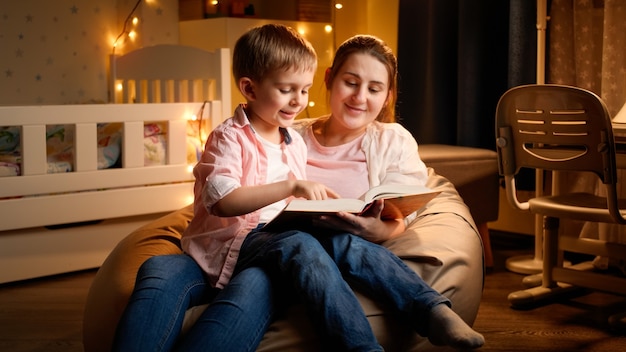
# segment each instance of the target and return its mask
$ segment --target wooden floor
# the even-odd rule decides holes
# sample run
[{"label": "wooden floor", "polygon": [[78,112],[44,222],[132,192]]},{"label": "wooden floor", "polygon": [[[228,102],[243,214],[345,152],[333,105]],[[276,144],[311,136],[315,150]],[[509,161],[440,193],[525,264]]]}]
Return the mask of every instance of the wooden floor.
[{"label": "wooden floor", "polygon": [[[567,300],[538,307],[531,310],[513,310],[505,297],[512,291],[523,288],[520,275],[504,270],[504,260],[511,255],[532,253],[532,239],[524,236],[513,236],[505,234],[492,234],[495,263],[494,269],[486,277],[484,294],[474,328],[484,334],[487,343],[480,351],[531,351],[535,352],[548,351],[626,351],[626,338],[608,328],[606,322],[609,313],[622,309],[626,310],[626,298],[607,294],[594,293],[573,297]],[[48,352],[65,352],[82,351],[81,332],[83,305],[95,271],[82,272],[0,286],[0,351],[25,352],[43,351]]]}]

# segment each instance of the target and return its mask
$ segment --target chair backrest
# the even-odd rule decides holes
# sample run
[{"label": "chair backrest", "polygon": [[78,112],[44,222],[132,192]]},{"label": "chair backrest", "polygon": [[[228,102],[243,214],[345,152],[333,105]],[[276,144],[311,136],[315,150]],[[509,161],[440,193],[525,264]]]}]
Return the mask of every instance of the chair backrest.
[{"label": "chair backrest", "polygon": [[211,51],[188,46],[164,44],[140,48],[124,55],[111,55],[110,60],[110,96],[109,101],[113,103],[162,103],[220,101],[223,119],[231,115],[231,76],[230,51],[227,47]]},{"label": "chair backrest", "polygon": [[604,103],[596,94],[584,89],[569,86],[545,84],[546,85],[529,85],[514,87],[502,95],[496,109],[496,141],[501,175],[515,175],[522,167],[558,171],[587,171],[595,173],[605,184],[616,184],[615,146],[610,115]]}]

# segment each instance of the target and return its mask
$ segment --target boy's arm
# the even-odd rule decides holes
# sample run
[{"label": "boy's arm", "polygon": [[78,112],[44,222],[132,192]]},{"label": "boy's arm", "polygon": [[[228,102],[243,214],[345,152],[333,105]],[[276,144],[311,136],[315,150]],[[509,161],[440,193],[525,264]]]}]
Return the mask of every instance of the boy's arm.
[{"label": "boy's arm", "polygon": [[223,217],[237,216],[249,213],[281,200],[285,199],[291,196],[317,200],[331,198],[339,198],[338,194],[320,183],[311,181],[297,180],[287,180],[269,184],[253,186],[243,186],[234,190],[215,203],[212,210],[215,215]]}]

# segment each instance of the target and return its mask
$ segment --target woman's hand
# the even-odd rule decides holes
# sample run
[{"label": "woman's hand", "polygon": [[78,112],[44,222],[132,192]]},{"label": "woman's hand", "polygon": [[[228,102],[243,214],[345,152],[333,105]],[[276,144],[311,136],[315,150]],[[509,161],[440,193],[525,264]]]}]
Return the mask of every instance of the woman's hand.
[{"label": "woman's hand", "polygon": [[319,220],[314,220],[314,225],[327,228],[348,232],[359,236],[371,242],[378,243],[388,240],[405,230],[403,219],[389,220],[384,220],[379,217],[384,206],[384,200],[376,200],[362,215],[356,215],[345,212],[339,212],[334,215],[325,215],[320,217]]}]

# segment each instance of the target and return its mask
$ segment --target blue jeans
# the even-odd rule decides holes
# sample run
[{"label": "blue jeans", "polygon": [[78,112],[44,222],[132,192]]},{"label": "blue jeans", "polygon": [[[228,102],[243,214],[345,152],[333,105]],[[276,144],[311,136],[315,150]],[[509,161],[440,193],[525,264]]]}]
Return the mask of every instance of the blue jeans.
[{"label": "blue jeans", "polygon": [[[188,255],[166,255],[151,257],[140,267],[135,288],[118,325],[112,351],[172,351],[175,347],[183,351],[206,350],[223,351],[227,350],[254,351],[260,342],[271,321],[274,313],[273,288],[270,280],[263,270],[255,267],[242,271],[221,291],[211,287],[197,263]],[[179,336],[186,310],[190,307],[211,302],[210,309],[205,310],[191,330],[179,340]]]},{"label": "blue jeans", "polygon": [[378,302],[385,303],[402,319],[409,324],[422,336],[427,336],[428,326],[426,317],[433,306],[441,303],[451,305],[449,300],[429,286],[398,257],[386,248],[349,233],[330,234],[321,232],[315,236],[299,231],[292,231],[279,234],[258,232],[249,234],[241,248],[238,268],[261,267],[282,272],[284,280],[292,283],[311,313],[315,324],[325,336],[323,340],[331,343],[330,348],[346,351],[374,351],[382,349],[377,343],[363,311],[348,282]]},{"label": "blue jeans", "polygon": [[315,237],[308,233],[294,230],[281,233],[251,232],[243,242],[235,272],[235,278],[240,275],[237,271],[255,267],[263,268],[269,273],[277,273],[284,283],[290,283],[305,305],[313,322],[313,326],[317,328],[322,336],[323,350],[352,351],[383,351],[378,343],[360,303],[333,260]]},{"label": "blue jeans", "polygon": [[[427,336],[427,326],[424,317],[430,308],[439,303],[450,304],[449,300],[432,289],[395,255],[383,247],[350,234],[321,235],[316,237],[304,232],[290,231],[282,234],[252,233],[244,240],[235,274],[225,289],[221,291],[191,330],[178,342],[181,350],[215,347],[215,351],[226,350],[253,351],[258,346],[277,309],[276,297],[291,291],[280,284],[290,283],[305,303],[315,323],[332,346],[342,346],[341,350],[356,350],[374,351],[381,350],[358,301],[344,279],[375,299],[390,306],[398,315],[409,323],[423,336]],[[168,351],[175,347],[186,309],[192,306],[210,302],[215,294],[198,265],[187,255],[156,256],[146,261],[140,269],[135,289],[118,327],[114,347],[115,351]],[[270,279],[269,273],[280,275]]]},{"label": "blue jeans", "polygon": [[451,306],[450,300],[433,289],[418,275],[403,262],[400,258],[383,246],[370,242],[358,236],[346,233],[329,236],[318,236],[319,241],[333,259],[346,280],[361,291],[377,301],[385,304],[389,307],[402,319],[408,323],[422,336],[428,336],[428,322],[425,318],[434,306],[442,303]]}]

